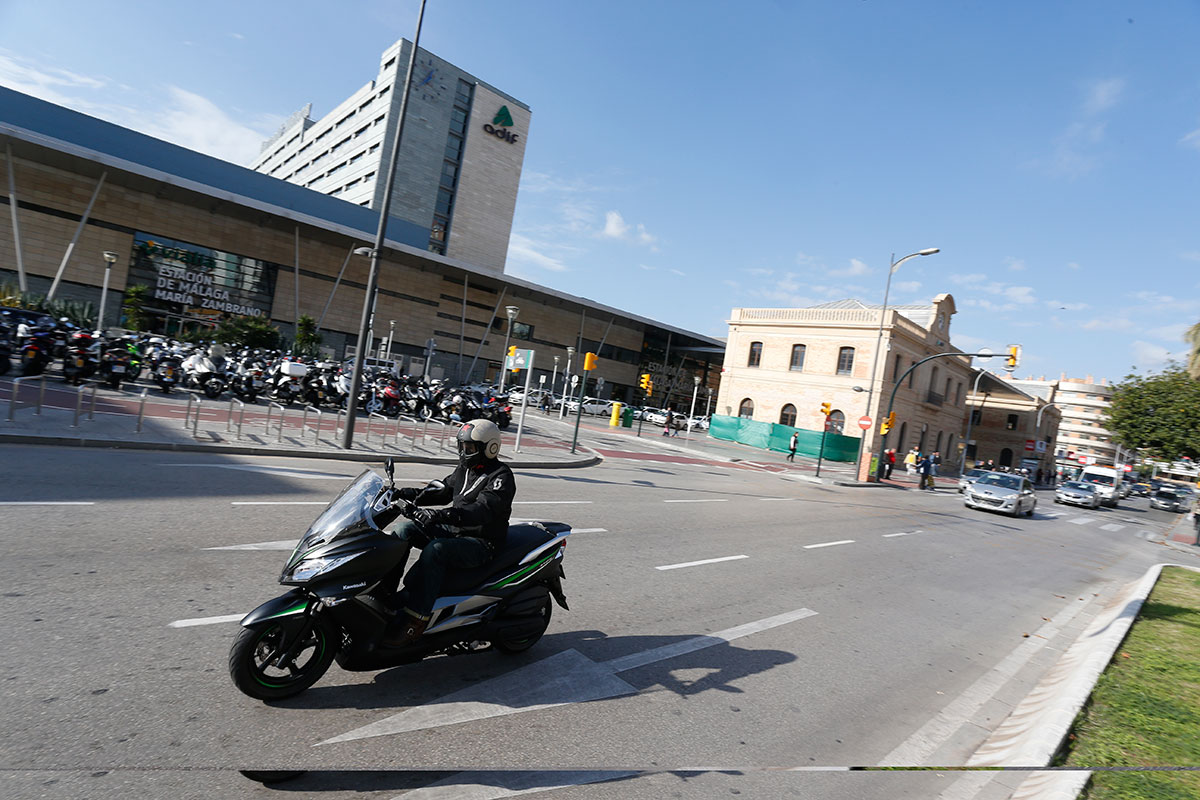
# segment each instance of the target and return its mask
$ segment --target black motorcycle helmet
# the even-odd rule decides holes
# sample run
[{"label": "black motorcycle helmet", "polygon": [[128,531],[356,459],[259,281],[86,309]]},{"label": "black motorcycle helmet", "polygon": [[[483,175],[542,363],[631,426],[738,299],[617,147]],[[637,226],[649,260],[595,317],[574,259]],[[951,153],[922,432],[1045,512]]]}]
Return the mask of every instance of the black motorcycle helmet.
[{"label": "black motorcycle helmet", "polygon": [[456,436],[460,465],[469,468],[480,465],[483,461],[497,458],[501,447],[501,435],[498,426],[489,420],[477,419],[463,425]]}]

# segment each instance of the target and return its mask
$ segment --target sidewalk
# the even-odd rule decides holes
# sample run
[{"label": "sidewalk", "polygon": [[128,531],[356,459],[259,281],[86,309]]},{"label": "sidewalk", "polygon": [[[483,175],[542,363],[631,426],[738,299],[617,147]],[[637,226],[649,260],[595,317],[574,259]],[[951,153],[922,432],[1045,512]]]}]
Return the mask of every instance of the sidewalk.
[{"label": "sidewalk", "polygon": [[[0,379],[0,443],[162,450],[331,459],[378,462],[391,455],[397,462],[456,464],[454,426],[358,415],[352,450],[341,449],[346,414],[332,409],[307,412],[296,406],[284,410],[265,403],[243,405],[227,398],[212,402],[181,391],[168,396],[148,392],[143,404],[141,386],[118,392],[85,386],[81,392],[52,375],[46,379],[43,404],[38,414],[39,381],[25,382],[15,405],[11,404],[12,381]],[[601,463],[601,455],[582,445],[572,455],[569,442],[528,427],[522,432],[520,453],[515,450],[516,420],[503,435],[502,461],[515,468],[579,468]]]}]

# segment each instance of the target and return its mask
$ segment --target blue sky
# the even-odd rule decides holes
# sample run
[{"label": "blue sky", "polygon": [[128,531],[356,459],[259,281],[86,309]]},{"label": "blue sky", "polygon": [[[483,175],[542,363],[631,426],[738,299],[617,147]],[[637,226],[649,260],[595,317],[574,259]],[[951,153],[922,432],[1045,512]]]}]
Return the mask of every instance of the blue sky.
[{"label": "blue sky", "polygon": [[[881,302],[889,258],[936,246],[942,253],[906,262],[892,281],[892,302],[913,303],[950,291],[959,303],[951,340],[964,349],[1022,343],[1025,360],[1017,375],[1121,378],[1133,369],[1154,370],[1185,351],[1181,332],[1200,318],[1200,4],[1189,1],[1124,2],[718,1],[429,0],[421,45],[531,105],[533,115],[507,267],[515,275],[699,332],[723,336],[731,307],[806,305],[849,297]],[[318,118],[375,75],[381,51],[415,27],[418,2],[73,2],[0,0],[0,83],[204,152],[245,164],[286,116],[310,101]]]}]

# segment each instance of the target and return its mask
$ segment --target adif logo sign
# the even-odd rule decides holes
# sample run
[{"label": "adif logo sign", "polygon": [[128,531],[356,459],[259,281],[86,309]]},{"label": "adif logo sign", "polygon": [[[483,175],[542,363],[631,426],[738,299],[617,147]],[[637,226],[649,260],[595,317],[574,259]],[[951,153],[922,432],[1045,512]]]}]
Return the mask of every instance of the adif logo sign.
[{"label": "adif logo sign", "polygon": [[487,133],[511,143],[516,143],[518,135],[509,130],[514,124],[511,114],[506,106],[501,106],[494,116],[491,124],[483,124],[483,130]]}]

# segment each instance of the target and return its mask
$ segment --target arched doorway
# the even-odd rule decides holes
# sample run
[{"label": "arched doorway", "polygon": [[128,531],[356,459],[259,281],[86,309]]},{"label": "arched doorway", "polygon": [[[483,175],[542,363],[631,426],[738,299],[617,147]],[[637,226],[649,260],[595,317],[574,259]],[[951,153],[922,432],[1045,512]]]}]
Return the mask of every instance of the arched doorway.
[{"label": "arched doorway", "polygon": [[753,418],[754,410],[754,404],[752,400],[746,397],[741,403],[739,407],[739,412],[738,416],[742,418]]},{"label": "arched doorway", "polygon": [[905,452],[905,443],[907,428],[907,422],[902,422],[899,432],[897,442],[894,449],[899,453],[897,454]]},{"label": "arched doorway", "polygon": [[1012,467],[1013,451],[1009,448],[1003,448],[1000,455],[999,466],[1008,467]]},{"label": "arched doorway", "polygon": [[844,434],[845,417],[844,413],[839,410],[833,410],[828,417],[829,425],[829,432],[839,434]]}]

